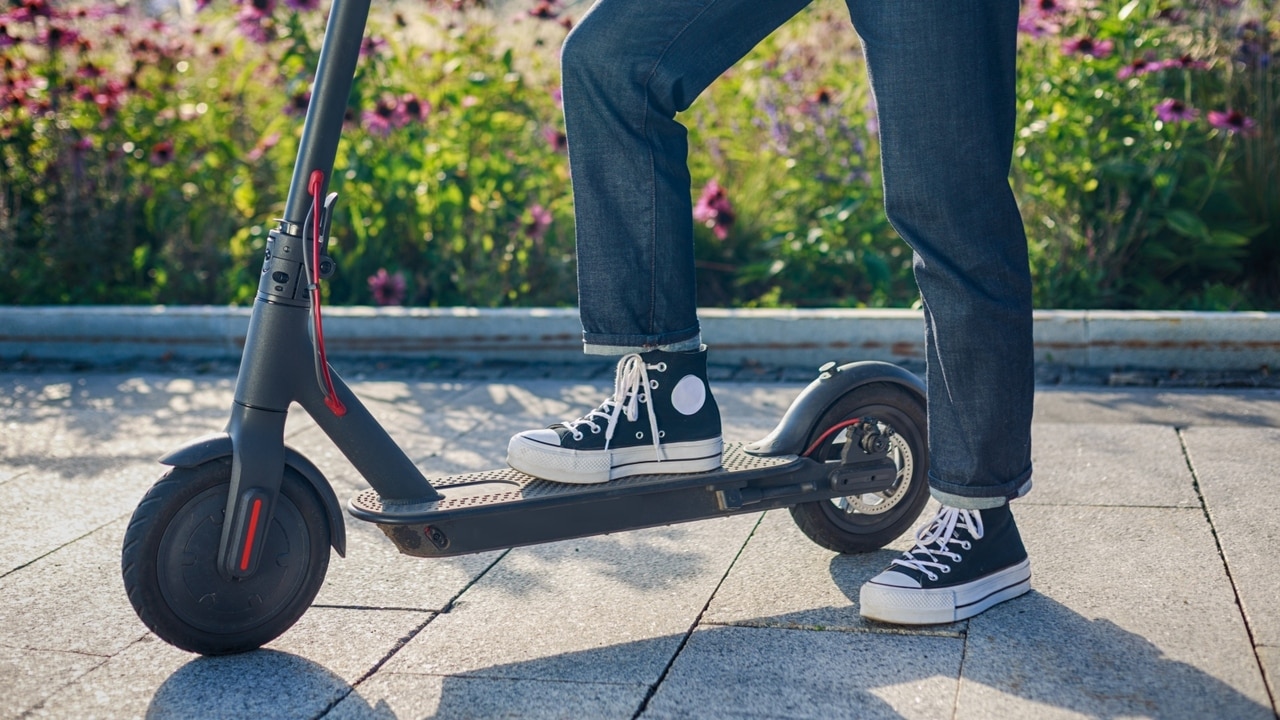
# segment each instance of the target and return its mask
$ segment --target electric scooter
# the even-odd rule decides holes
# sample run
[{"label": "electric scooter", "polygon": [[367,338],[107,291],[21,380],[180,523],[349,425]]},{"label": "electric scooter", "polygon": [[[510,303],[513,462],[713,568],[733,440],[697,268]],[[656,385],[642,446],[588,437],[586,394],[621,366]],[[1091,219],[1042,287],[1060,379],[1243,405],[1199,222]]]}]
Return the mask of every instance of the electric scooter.
[{"label": "electric scooter", "polygon": [[294,402],[310,415],[371,487],[346,504],[352,518],[376,524],[402,553],[428,559],[787,507],[802,531],[816,543],[838,552],[865,552],[883,547],[913,524],[928,498],[925,390],[918,378],[900,367],[883,362],[826,363],[765,438],[749,443],[726,443],[722,468],[697,474],[633,476],[597,485],[563,485],[504,469],[428,480],[329,365],[325,354],[319,284],[335,271],[326,249],[337,193],[326,194],[372,0],[333,0],[283,217],[270,232],[226,430],[194,440],[160,459],[168,469],[142,499],[127,528],[122,553],[123,580],[130,600],[140,619],[163,640],[179,648],[209,656],[254,650],[283,633],[307,610],[323,583],[332,550],[345,557],[345,517],[331,486],[317,466],[283,442],[285,419]]}]

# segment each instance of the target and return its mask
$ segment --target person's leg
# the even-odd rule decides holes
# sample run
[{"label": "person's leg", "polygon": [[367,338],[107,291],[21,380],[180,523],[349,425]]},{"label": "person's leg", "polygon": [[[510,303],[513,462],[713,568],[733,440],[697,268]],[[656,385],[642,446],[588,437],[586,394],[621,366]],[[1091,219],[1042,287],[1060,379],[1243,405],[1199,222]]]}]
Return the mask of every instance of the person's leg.
[{"label": "person's leg", "polygon": [[695,339],[700,329],[696,313],[691,196],[686,128],[675,119],[709,84],[754,47],[758,42],[808,4],[809,0],[599,0],[567,36],[562,52],[562,92],[574,197],[577,240],[579,302],[587,350],[614,354],[618,348],[645,349]]},{"label": "person's leg", "polygon": [[563,482],[594,483],[642,473],[708,471],[721,465],[720,416],[707,384],[706,360],[696,312],[691,195],[686,128],[675,120],[711,82],[811,0],[599,0],[567,36],[562,52],[562,93],[574,196],[577,238],[579,301],[587,353],[621,356],[613,395],[595,410],[577,420],[515,435],[508,446],[508,462],[513,468],[541,478]]},{"label": "person's leg", "polygon": [[931,492],[945,507],[922,531],[915,549],[863,588],[862,613],[895,622],[940,622],[969,616],[1029,588],[1029,565],[1006,502],[1030,489],[1030,425],[1033,397],[1031,286],[1023,224],[1008,181],[1014,131],[1017,0],[894,0],[848,0],[851,16],[863,42],[878,108],[887,215],[915,253],[915,272],[925,311]]}]

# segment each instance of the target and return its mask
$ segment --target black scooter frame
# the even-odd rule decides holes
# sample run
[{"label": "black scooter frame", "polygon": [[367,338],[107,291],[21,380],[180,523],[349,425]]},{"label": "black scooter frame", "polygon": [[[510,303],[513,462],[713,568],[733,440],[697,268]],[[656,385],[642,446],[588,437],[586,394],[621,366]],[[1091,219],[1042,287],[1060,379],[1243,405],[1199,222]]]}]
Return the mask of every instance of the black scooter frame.
[{"label": "black scooter frame", "polygon": [[[776,507],[886,489],[894,483],[894,466],[886,457],[866,457],[837,467],[798,457],[820,416],[842,396],[867,383],[894,383],[923,398],[925,389],[915,376],[891,364],[870,362],[826,366],[766,439],[726,452],[727,468],[699,475],[655,477],[592,488],[542,492],[548,484],[508,470],[497,480],[464,476],[442,480],[443,495],[432,485],[331,368],[334,394],[347,409],[341,416],[330,409],[317,378],[311,333],[311,301],[305,268],[324,259],[313,255],[305,239],[312,230],[310,212],[328,188],[371,0],[333,0],[283,218],[269,234],[258,294],[252,312],[226,432],[196,440],[162,458],[164,464],[189,468],[230,454],[232,473],[218,559],[218,572],[227,578],[249,577],[256,571],[261,546],[273,514],[286,464],[306,477],[325,506],[334,549],[345,555],[345,535],[341,511],[332,489],[317,468],[282,442],[287,411],[295,401],[309,414],[374,489],[350,501],[352,516],[379,524],[404,553],[419,555],[451,555]],[[772,461],[737,467],[730,458],[777,457]],[[482,500],[476,494],[487,484],[499,488],[496,495]],[[326,234],[333,197],[328,197],[323,220]],[[316,170],[324,178],[318,189],[308,187]]]}]

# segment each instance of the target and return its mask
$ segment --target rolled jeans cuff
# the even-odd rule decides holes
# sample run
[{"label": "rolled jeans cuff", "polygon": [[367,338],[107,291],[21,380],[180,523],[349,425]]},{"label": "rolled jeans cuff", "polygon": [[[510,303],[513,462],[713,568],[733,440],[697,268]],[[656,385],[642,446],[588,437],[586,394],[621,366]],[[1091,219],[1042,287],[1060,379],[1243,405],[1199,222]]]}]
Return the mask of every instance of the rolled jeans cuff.
[{"label": "rolled jeans cuff", "polygon": [[639,353],[657,349],[672,352],[699,350],[702,345],[700,329],[696,327],[690,330],[649,337],[606,335],[584,333],[584,353],[589,355],[618,356],[630,353]]},{"label": "rolled jeans cuff", "polygon": [[951,484],[939,480],[930,473],[929,480],[931,495],[943,505],[962,509],[981,510],[999,507],[1014,499],[1022,497],[1029,493],[1032,487],[1031,472],[1029,467],[1026,472],[1014,480],[997,486],[985,486],[977,487]]}]

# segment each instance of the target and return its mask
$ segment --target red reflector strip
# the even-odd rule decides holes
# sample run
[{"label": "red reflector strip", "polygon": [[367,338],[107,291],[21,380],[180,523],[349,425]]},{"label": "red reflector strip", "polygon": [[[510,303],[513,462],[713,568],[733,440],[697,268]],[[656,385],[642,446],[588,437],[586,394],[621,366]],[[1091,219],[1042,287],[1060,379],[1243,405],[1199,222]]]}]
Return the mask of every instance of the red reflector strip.
[{"label": "red reflector strip", "polygon": [[262,499],[254,499],[246,538],[242,554],[240,565],[240,571],[247,571],[249,564],[262,504]]}]

